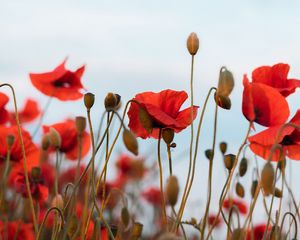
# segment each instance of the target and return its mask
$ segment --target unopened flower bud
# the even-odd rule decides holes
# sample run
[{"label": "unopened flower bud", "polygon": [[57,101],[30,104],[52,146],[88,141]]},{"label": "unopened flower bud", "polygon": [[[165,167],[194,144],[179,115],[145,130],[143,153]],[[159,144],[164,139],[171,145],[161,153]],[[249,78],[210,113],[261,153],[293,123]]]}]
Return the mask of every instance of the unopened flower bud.
[{"label": "unopened flower bud", "polygon": [[247,158],[243,157],[241,160],[239,167],[239,175],[242,177],[246,174],[248,166],[248,163]]},{"label": "unopened flower bud", "polygon": [[226,67],[222,67],[220,71],[218,86],[217,91],[219,95],[226,96],[228,97],[232,91],[234,87],[234,79],[232,73],[229,71],[228,71]]},{"label": "unopened flower bud", "polygon": [[205,155],[208,160],[212,160],[214,156],[214,153],[212,149],[209,149],[205,150]]},{"label": "unopened flower bud", "polygon": [[75,124],[77,132],[79,135],[83,133],[86,127],[86,118],[81,116],[77,116],[75,119]]},{"label": "unopened flower bud", "polygon": [[151,134],[153,129],[153,121],[151,117],[145,109],[141,107],[139,107],[138,116],[139,116],[139,120],[141,124],[149,134]]},{"label": "unopened flower bud", "polygon": [[196,33],[192,32],[189,36],[187,40],[187,48],[190,54],[192,55],[196,55],[197,52],[199,48],[199,40]]},{"label": "unopened flower bud", "polygon": [[121,211],[121,220],[125,228],[129,225],[130,219],[130,215],[127,207],[123,207]]},{"label": "unopened flower bud", "polygon": [[84,101],[85,107],[89,110],[91,109],[94,104],[95,99],[95,95],[91,93],[86,93],[84,96]]},{"label": "unopened flower bud", "polygon": [[273,185],[275,176],[275,172],[273,166],[269,161],[268,163],[266,163],[262,171],[261,176],[261,181],[262,187],[266,196],[268,196],[273,193]]},{"label": "unopened flower bud", "polygon": [[130,130],[126,129],[124,129],[123,134],[123,141],[127,149],[128,150],[134,154],[134,155],[138,155],[138,144],[137,140],[135,136]]},{"label": "unopened flower bud", "polygon": [[120,102],[121,97],[120,96],[120,95],[109,92],[106,96],[104,102],[105,107],[107,111],[117,110],[115,109],[117,109]]},{"label": "unopened flower bud", "polygon": [[233,167],[236,157],[234,154],[226,154],[228,155],[224,155],[224,160],[225,166],[230,172]]},{"label": "unopened flower bud", "polygon": [[274,196],[278,198],[282,198],[283,195],[281,190],[277,188],[275,188],[274,192]]},{"label": "unopened flower bud", "polygon": [[14,143],[15,137],[12,135],[7,135],[6,140],[6,141],[8,148],[11,148]]},{"label": "unopened flower bud", "polygon": [[162,137],[166,144],[171,144],[172,140],[173,142],[174,136],[174,130],[170,128],[164,128],[162,131]]},{"label": "unopened flower bud", "polygon": [[41,144],[42,150],[47,151],[51,144],[49,134],[45,134],[42,138],[42,142]]},{"label": "unopened flower bud", "polygon": [[61,145],[61,139],[60,135],[57,131],[57,130],[51,127],[48,134],[50,141],[51,145],[56,148],[59,149]]},{"label": "unopened flower bud", "polygon": [[178,181],[176,176],[173,175],[168,178],[166,187],[165,191],[166,197],[167,202],[172,206],[176,206],[175,205],[177,202],[179,191],[179,186]]},{"label": "unopened flower bud", "polygon": [[227,149],[227,143],[225,142],[221,142],[219,145],[220,150],[223,155],[226,153]]},{"label": "unopened flower bud", "polygon": [[56,207],[60,209],[63,209],[64,205],[64,202],[62,197],[61,194],[57,194],[53,199],[51,203],[52,208],[53,207]]},{"label": "unopened flower bud", "polygon": [[256,180],[255,179],[252,183],[251,188],[251,194],[252,198],[254,198],[258,185],[258,181]]},{"label": "unopened flower bud", "polygon": [[215,101],[218,106],[224,109],[229,110],[231,107],[231,101],[229,97],[224,95],[218,94],[216,91],[215,96]]},{"label": "unopened flower bud", "polygon": [[142,234],[143,228],[143,224],[139,223],[140,222],[135,222],[132,228],[130,239],[131,240],[136,240],[140,238]]},{"label": "unopened flower bud", "polygon": [[237,182],[236,185],[236,189],[235,187],[236,193],[239,197],[244,198],[245,194],[245,192],[244,188],[241,183]]}]

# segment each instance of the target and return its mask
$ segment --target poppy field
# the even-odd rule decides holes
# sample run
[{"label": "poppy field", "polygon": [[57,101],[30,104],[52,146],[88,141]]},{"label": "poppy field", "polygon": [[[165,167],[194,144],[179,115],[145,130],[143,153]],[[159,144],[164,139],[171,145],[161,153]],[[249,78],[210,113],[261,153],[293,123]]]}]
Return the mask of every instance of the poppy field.
[{"label": "poppy field", "polygon": [[[30,96],[21,104],[13,83],[3,81],[0,85],[0,156],[1,160],[0,201],[0,240],[135,240],[139,239],[178,240],[214,240],[270,240],[299,239],[298,229],[300,220],[300,201],[294,194],[297,184],[291,184],[288,167],[289,161],[300,160],[300,110],[292,112],[287,100],[300,86],[300,80],[289,76],[290,64],[280,62],[271,66],[265,65],[252,69],[240,79],[235,79],[233,71],[226,67],[220,67],[218,83],[205,94],[205,102],[195,103],[194,76],[200,42],[196,33],[191,33],[186,40],[186,53],[191,59],[190,69],[189,92],[170,89],[140,92],[128,100],[114,92],[98,93],[86,89],[82,80],[86,70],[85,64],[73,70],[67,67],[67,58],[56,67],[42,72],[29,71],[27,81],[49,101],[42,107],[38,101]],[[240,130],[244,136],[234,151],[229,151],[230,136],[226,136],[226,141],[217,141],[218,125],[226,125],[226,121],[218,121],[218,111],[231,111],[231,94],[237,82],[242,82],[241,97],[241,112],[248,127]],[[59,111],[51,106],[51,101],[64,102],[81,101],[86,110],[79,116],[51,123],[43,121],[46,115]],[[188,148],[183,157],[187,174],[176,171],[173,153],[176,149],[176,134],[186,132],[184,141]],[[189,201],[194,188],[201,190],[201,201],[195,203],[203,210],[201,216],[196,212],[191,216],[185,212],[193,212],[193,206]],[[214,109],[214,117],[211,123],[213,131],[212,137],[203,134],[203,124],[208,108]],[[208,165],[207,180],[199,183],[195,175],[201,175],[201,168],[196,168],[196,163],[205,159]],[[214,174],[216,165],[221,165],[226,175],[225,181],[217,181]],[[150,138],[156,143],[148,157],[140,148],[147,145]],[[212,143],[209,149],[202,149],[199,141],[203,138]],[[101,109],[102,115],[95,119],[92,114],[95,108]],[[254,211],[260,211],[264,221],[257,221]],[[155,158],[154,164],[149,164],[145,158]],[[96,103],[97,95],[106,97]],[[246,175],[251,176],[251,181],[243,181]],[[116,149],[120,144],[125,150],[121,152]],[[222,191],[216,191],[216,185],[221,187]]]}]

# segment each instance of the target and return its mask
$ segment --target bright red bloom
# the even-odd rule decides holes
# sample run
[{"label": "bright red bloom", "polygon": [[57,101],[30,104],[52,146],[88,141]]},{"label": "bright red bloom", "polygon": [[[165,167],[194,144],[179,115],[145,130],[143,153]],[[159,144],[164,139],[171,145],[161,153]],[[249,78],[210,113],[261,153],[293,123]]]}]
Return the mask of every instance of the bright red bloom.
[{"label": "bright red bloom", "polygon": [[[181,111],[179,111],[182,105],[188,97],[187,93],[184,91],[176,91],[167,89],[162,91],[158,93],[150,92],[146,92],[137,94],[133,100],[139,102],[139,104],[132,102],[130,108],[128,112],[129,122],[129,127],[137,136],[145,139],[149,137],[158,138],[160,128],[169,128],[174,129],[175,132],[179,132],[181,131],[191,124],[191,112],[192,108],[187,108]],[[139,107],[142,107],[148,113],[152,120],[154,124],[152,132],[150,133],[143,127],[140,121],[139,116]],[[195,119],[197,115],[198,106],[193,106],[193,119]]]},{"label": "bright red bloom", "polygon": [[81,78],[83,74],[85,69],[84,65],[73,72],[65,68],[66,59],[60,65],[50,72],[35,74],[31,73],[30,78],[33,85],[40,91],[46,95],[51,97],[55,97],[62,101],[71,100],[76,100],[81,98],[83,94],[79,91],[84,88],[81,82]]},{"label": "bright red bloom", "polygon": [[[266,224],[260,224],[255,226],[254,225],[253,230],[248,230],[247,234],[247,238],[245,239],[250,240],[262,240],[264,235],[264,233],[266,229]],[[268,237],[265,239],[269,239]],[[269,230],[270,232],[270,229]]]},{"label": "bright red bloom", "polygon": [[291,94],[295,92],[296,88],[300,87],[300,80],[294,79],[288,79],[288,73],[291,67],[287,64],[280,63],[272,66],[264,66],[257,68],[252,72],[252,76],[253,82],[258,83],[262,83],[270,86],[277,89],[284,97],[286,97]]},{"label": "bright red bloom", "polygon": [[[213,225],[213,224],[215,221],[217,216],[215,215],[217,214],[210,214],[208,217],[208,223],[209,225]],[[222,221],[220,217],[218,217],[216,223],[215,227],[220,227],[222,223]]]},{"label": "bright red bloom", "polygon": [[117,168],[120,170],[121,174],[129,178],[129,179],[138,180],[142,179],[144,176],[147,170],[144,163],[144,160],[140,158],[134,158],[128,155],[124,154],[120,155],[116,163]]},{"label": "bright red bloom", "polygon": [[[20,122],[23,123],[27,123],[33,121],[39,116],[41,112],[38,105],[37,101],[31,99],[27,99],[23,108],[18,113]],[[12,124],[16,124],[15,117],[15,112],[10,112],[11,118],[11,122]]]},{"label": "bright red bloom", "polygon": [[9,100],[9,99],[5,94],[1,93],[0,94],[0,124],[5,124],[9,119],[9,114],[5,107]]},{"label": "bright red bloom", "polygon": [[[275,144],[276,138],[279,132],[283,125],[271,127],[248,138],[250,145],[251,150],[257,155],[267,160],[269,159],[272,147]],[[296,160],[300,160],[300,131],[295,128],[291,126],[285,126],[281,134],[278,139],[278,144],[282,145],[282,156],[286,156],[292,159]],[[289,122],[296,125],[300,125],[300,108],[295,115]],[[271,160],[276,161],[280,161],[280,149],[277,148],[273,153]]]},{"label": "bright red bloom", "polygon": [[33,231],[33,227],[32,224],[28,224],[20,221],[16,221],[4,223],[5,222],[0,221],[0,239],[6,239],[25,240],[33,240],[35,239]]},{"label": "bright red bloom", "polygon": [[[6,143],[6,139],[8,135],[13,135],[15,139],[13,144],[11,148],[10,159],[11,162],[18,165],[23,166],[23,160],[22,149],[19,137],[18,136],[18,130],[17,126],[8,127],[4,126],[0,126],[0,162],[3,162],[6,158],[8,151],[7,145]],[[39,157],[39,151],[35,144],[32,141],[29,133],[23,129],[21,130],[24,144],[27,163],[27,167],[30,169],[32,166],[36,166],[38,165]]]},{"label": "bright red bloom", "polygon": [[239,210],[240,214],[244,215],[247,214],[247,206],[245,202],[237,199],[227,198],[229,199],[226,199],[223,203],[223,208],[227,210],[227,211],[231,211],[229,210],[234,206]]},{"label": "bright red bloom", "polygon": [[146,190],[142,192],[142,196],[145,200],[151,204],[156,207],[161,207],[162,199],[161,192],[159,188],[155,187],[151,187]]},{"label": "bright red bloom", "polygon": [[[77,160],[78,158],[78,141],[77,132],[76,128],[75,121],[70,119],[63,122],[58,123],[48,126],[43,126],[44,132],[45,134],[49,131],[51,127],[55,129],[60,135],[61,139],[61,146],[59,150],[64,153],[65,153],[68,159],[73,160]],[[82,135],[82,139],[81,142],[82,144],[81,157],[84,157],[89,151],[91,143],[90,142],[90,135],[86,132],[88,131],[84,131]]]},{"label": "bright red bloom", "polygon": [[244,88],[243,95],[242,110],[245,117],[250,121],[255,122],[259,124],[267,127],[282,124],[286,121],[290,113],[288,104],[285,98],[275,89],[271,87],[261,83],[250,83],[246,75],[244,75],[244,81],[243,79]]}]

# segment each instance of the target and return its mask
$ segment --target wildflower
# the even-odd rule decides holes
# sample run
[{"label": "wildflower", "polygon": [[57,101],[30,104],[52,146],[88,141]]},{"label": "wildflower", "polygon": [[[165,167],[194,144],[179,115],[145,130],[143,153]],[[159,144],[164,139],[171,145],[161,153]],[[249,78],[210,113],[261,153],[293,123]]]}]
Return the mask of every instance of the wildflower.
[{"label": "wildflower", "polygon": [[285,98],[275,89],[267,85],[260,83],[252,82],[251,84],[245,74],[243,79],[244,89],[243,94],[242,109],[243,113],[247,120],[254,122],[267,127],[282,124],[286,121],[290,113],[288,104]]},{"label": "wildflower", "polygon": [[288,73],[291,67],[287,64],[281,63],[279,63],[272,66],[262,66],[257,68],[252,72],[252,76],[253,82],[258,83],[262,83],[270,86],[277,89],[284,97],[286,97],[295,92],[296,88],[300,87],[300,80],[296,79],[288,79]]},{"label": "wildflower", "polygon": [[220,217],[217,218],[217,221],[216,218],[218,216],[215,214],[210,214],[208,217],[208,223],[209,225],[213,225],[213,224],[215,221],[216,219],[216,222],[215,228],[216,226],[217,228],[221,226],[222,222]]},{"label": "wildflower", "polygon": [[[188,97],[187,93],[184,91],[176,91],[167,89],[157,93],[151,92],[146,92],[137,94],[133,100],[137,101],[139,104],[132,102],[130,108],[128,112],[129,120],[129,127],[137,136],[145,139],[151,137],[158,139],[159,135],[159,130],[164,128],[168,128],[172,129],[177,133],[181,131],[191,124],[191,112],[193,109],[193,119],[195,119],[197,115],[197,111],[198,107],[196,106],[179,111],[182,105]],[[149,116],[153,123],[152,129],[146,129],[141,122],[139,117],[139,113],[140,109],[145,111]]]},{"label": "wildflower", "polygon": [[230,210],[233,206],[237,207],[238,211],[239,209],[240,214],[244,215],[247,214],[247,206],[245,202],[237,199],[227,198],[229,199],[226,199],[223,203],[223,208],[227,210],[227,211],[231,211]]},{"label": "wildflower", "polygon": [[[38,104],[35,100],[31,99],[27,99],[23,108],[18,113],[19,119],[21,123],[28,123],[33,121],[39,116],[41,112],[39,108]],[[13,111],[14,112],[10,112],[10,119],[12,124],[16,124],[15,117],[15,112]]]},{"label": "wildflower", "polygon": [[[278,144],[283,148],[281,149],[277,148],[273,150],[273,154],[271,160],[276,161],[280,160],[286,156],[292,159],[296,160],[300,160],[300,131],[295,128],[291,126],[285,126],[281,134],[278,139]],[[279,132],[283,125],[279,125],[277,126],[271,127],[248,138],[248,140],[250,143],[250,149],[257,155],[267,160],[270,158],[271,151],[274,144],[275,144],[276,138]],[[297,125],[300,125],[300,108],[296,113],[294,117],[289,122]]]},{"label": "wildflower", "polygon": [[162,197],[160,189],[159,189],[155,187],[151,187],[146,190],[142,192],[142,197],[149,203],[156,207],[161,207],[161,203]]},{"label": "wildflower", "polygon": [[9,114],[5,107],[9,100],[9,99],[5,94],[1,93],[0,94],[0,124],[5,124],[9,119]]},{"label": "wildflower", "polygon": [[81,78],[83,74],[85,69],[84,65],[73,72],[65,68],[66,59],[57,67],[52,71],[44,73],[30,73],[30,78],[33,85],[40,91],[47,96],[54,97],[62,101],[72,100],[76,100],[81,98],[83,94],[79,91],[84,88],[81,82]]},{"label": "wildflower", "polygon": [[[250,240],[262,240],[267,227],[266,224],[258,224],[253,227],[253,229],[248,230],[247,234],[247,238],[245,239]],[[265,239],[269,239],[268,237]],[[270,234],[266,235],[269,236],[269,235]]]},{"label": "wildflower", "polygon": [[12,221],[6,222],[0,221],[0,239],[6,239],[25,240],[34,240],[35,238],[33,231],[33,227],[32,224],[26,223],[19,221]]}]

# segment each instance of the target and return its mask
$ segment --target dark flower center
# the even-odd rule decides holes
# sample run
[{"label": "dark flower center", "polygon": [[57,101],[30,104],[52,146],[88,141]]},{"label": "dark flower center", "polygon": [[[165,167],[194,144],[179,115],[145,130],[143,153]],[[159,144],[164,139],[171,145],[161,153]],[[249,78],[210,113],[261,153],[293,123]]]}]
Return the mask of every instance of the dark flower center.
[{"label": "dark flower center", "polygon": [[290,136],[285,136],[281,142],[281,144],[286,146],[291,145],[295,144],[294,143],[294,142]]}]

